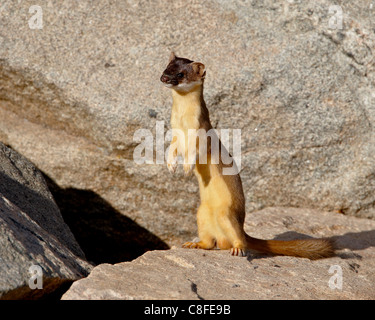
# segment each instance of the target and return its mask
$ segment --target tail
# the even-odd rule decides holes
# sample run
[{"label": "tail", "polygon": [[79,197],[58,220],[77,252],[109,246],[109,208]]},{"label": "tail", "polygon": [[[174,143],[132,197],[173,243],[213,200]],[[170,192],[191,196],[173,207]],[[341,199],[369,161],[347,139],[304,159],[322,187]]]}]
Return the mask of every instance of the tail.
[{"label": "tail", "polygon": [[307,258],[313,260],[324,258],[332,257],[334,254],[334,244],[332,240],[326,239],[313,239],[293,240],[289,241],[275,240],[263,240],[251,237],[247,235],[246,236],[248,250],[249,249],[255,250],[264,253],[268,253],[278,255],[282,255],[300,257]]}]

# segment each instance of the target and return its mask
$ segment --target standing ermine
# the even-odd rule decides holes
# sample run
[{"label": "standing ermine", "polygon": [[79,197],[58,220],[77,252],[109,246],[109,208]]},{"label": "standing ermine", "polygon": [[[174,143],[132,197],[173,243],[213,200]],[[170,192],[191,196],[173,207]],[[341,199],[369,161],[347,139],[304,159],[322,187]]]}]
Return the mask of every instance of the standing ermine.
[{"label": "standing ermine", "polygon": [[[207,132],[212,128],[209,117],[209,113],[203,97],[203,86],[205,75],[205,66],[201,63],[178,57],[172,51],[169,63],[160,80],[168,87],[172,89],[173,102],[171,119],[172,133],[172,140],[168,155],[168,168],[173,174],[177,165],[177,156],[181,155],[184,159],[183,167],[186,174],[193,170],[198,180],[199,184],[201,202],[197,214],[199,242],[186,242],[183,247],[190,248],[212,249],[216,247],[223,249],[229,249],[232,255],[245,255],[248,248],[265,253],[303,257],[314,259],[329,257],[334,254],[333,243],[328,239],[315,239],[284,241],[274,240],[262,240],[251,237],[244,232],[245,206],[245,199],[239,174],[223,175],[223,168],[227,166],[221,159],[222,151],[226,149],[219,140],[219,149],[212,149],[209,138],[203,147],[198,144],[199,139],[188,139],[188,131],[192,129],[196,130],[203,129]],[[207,161],[201,162],[198,156],[203,149],[207,154]],[[220,160],[217,162],[212,160],[214,156]],[[193,163],[187,159],[193,159]]]}]

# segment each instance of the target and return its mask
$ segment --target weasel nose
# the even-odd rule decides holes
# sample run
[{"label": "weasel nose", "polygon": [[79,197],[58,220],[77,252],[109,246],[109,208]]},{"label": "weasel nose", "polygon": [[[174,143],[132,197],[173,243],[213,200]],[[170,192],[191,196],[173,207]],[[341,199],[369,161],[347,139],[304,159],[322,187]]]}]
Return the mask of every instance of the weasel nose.
[{"label": "weasel nose", "polygon": [[169,79],[169,77],[163,74],[160,79],[162,82],[167,82]]}]

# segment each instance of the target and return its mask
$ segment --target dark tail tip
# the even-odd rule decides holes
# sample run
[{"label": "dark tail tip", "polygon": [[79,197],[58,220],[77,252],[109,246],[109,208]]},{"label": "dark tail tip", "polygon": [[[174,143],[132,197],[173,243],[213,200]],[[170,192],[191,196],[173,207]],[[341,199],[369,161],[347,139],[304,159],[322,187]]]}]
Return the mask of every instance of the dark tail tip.
[{"label": "dark tail tip", "polygon": [[[322,239],[300,240],[302,241],[306,241],[305,245],[301,244],[301,248],[300,248],[303,252],[305,249],[305,257],[314,260],[322,259],[331,257],[335,255],[335,249],[336,245],[333,239],[324,238]],[[304,254],[301,255],[304,256]]]}]

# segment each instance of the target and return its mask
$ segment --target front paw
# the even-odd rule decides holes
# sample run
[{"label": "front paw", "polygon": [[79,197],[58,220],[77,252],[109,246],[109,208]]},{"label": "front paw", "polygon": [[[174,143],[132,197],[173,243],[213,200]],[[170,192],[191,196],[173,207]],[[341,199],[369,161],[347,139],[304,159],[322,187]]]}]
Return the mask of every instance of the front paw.
[{"label": "front paw", "polygon": [[171,161],[173,162],[168,162],[167,165],[169,172],[173,174],[176,172],[177,165],[177,161]]},{"label": "front paw", "polygon": [[189,176],[193,170],[194,166],[194,164],[186,164],[186,162],[183,166],[184,171],[185,175],[185,176]]}]

